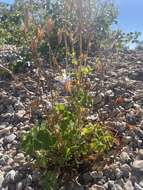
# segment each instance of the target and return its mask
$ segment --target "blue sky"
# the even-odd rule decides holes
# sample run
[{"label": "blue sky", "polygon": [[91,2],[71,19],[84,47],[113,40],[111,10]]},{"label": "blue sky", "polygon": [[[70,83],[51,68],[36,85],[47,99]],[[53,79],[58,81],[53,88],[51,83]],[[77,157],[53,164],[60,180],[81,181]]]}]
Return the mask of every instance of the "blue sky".
[{"label": "blue sky", "polygon": [[13,3],[15,1],[13,0],[0,0],[0,2]]},{"label": "blue sky", "polygon": [[127,32],[134,31],[138,31],[143,32],[143,0],[116,0],[119,9],[118,26],[119,27],[123,29],[123,30]]},{"label": "blue sky", "polygon": [[[138,31],[143,32],[143,0],[114,0],[117,4],[119,9],[119,13],[118,22],[117,28],[121,28],[122,29],[126,32],[131,32]],[[15,0],[0,0],[0,2],[6,2],[11,3]],[[143,37],[142,38],[143,40]]]}]

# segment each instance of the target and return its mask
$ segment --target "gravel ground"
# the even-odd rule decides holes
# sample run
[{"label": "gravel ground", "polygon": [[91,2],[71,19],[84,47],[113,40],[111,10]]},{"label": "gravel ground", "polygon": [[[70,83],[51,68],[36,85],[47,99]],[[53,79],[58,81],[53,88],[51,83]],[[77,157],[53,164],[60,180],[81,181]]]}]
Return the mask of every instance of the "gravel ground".
[{"label": "gravel ground", "polygon": [[[114,130],[118,136],[122,137],[120,146],[122,148],[115,154],[110,153],[109,156],[113,163],[103,165],[102,169],[93,168],[93,170],[82,174],[79,178],[79,184],[71,182],[61,189],[68,190],[82,190],[86,189],[93,190],[143,190],[143,62],[139,60],[135,63],[135,58],[125,63],[120,63],[113,65],[111,65],[102,78],[101,80],[95,72],[90,79],[93,84],[100,79],[102,83],[103,92],[94,97],[95,111],[89,118],[91,120],[102,120],[108,126]],[[27,96],[25,90],[14,85],[14,81],[5,79],[1,79],[0,82],[0,190],[40,190],[39,181],[40,175],[37,171],[33,171],[30,163],[31,159],[22,153],[20,147],[20,141],[21,135],[27,132],[33,125],[33,120],[29,116],[29,106],[36,95]],[[30,83],[27,83],[27,88],[34,92],[36,89],[34,82],[30,81]],[[49,105],[47,100],[48,92],[45,96],[45,102]],[[36,111],[34,119],[40,117]],[[35,71],[29,71],[29,75],[33,73]],[[98,115],[96,111],[98,108]]]}]

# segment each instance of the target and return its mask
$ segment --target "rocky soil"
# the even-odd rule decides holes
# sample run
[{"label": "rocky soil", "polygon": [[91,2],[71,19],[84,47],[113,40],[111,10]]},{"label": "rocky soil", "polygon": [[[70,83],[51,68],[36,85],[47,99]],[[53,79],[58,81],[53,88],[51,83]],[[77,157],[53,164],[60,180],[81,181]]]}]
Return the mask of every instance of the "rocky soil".
[{"label": "rocky soil", "polygon": [[[106,125],[112,129],[120,140],[116,148],[120,147],[120,150],[115,153],[111,151],[108,156],[112,161],[109,165],[105,163],[102,169],[95,166],[92,170],[79,175],[78,182],[71,182],[61,189],[70,190],[82,190],[86,189],[93,190],[143,190],[143,62],[142,53],[128,52],[125,54],[120,55],[125,58],[109,66],[102,77],[95,72],[90,79],[94,86],[100,79],[103,91],[94,96],[95,112],[87,119],[92,120],[102,120]],[[0,190],[40,190],[40,174],[32,169],[30,163],[32,159],[24,155],[20,148],[20,143],[21,135],[27,132],[32,127],[35,120],[40,118],[40,112],[36,112],[34,119],[30,117],[30,107],[31,103],[36,96],[36,84],[32,81],[26,82],[24,81],[28,80],[28,76],[34,76],[36,71],[32,70],[25,73],[17,75],[25,84],[26,88],[30,90],[33,94],[28,94],[19,84],[17,85],[14,80],[1,77],[0,84]],[[45,85],[45,102],[47,106],[51,106],[48,100],[49,91],[48,86]],[[96,94],[93,90],[92,94]]]}]

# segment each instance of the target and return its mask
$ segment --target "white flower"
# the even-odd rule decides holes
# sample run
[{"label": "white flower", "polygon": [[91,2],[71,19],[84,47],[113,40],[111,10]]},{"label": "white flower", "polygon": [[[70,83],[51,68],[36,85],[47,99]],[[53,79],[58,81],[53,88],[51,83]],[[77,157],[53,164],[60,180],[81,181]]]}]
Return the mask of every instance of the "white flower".
[{"label": "white flower", "polygon": [[71,80],[70,76],[68,76],[66,70],[64,69],[63,68],[62,73],[60,76],[55,77],[55,80],[59,81],[63,86],[67,81]]}]

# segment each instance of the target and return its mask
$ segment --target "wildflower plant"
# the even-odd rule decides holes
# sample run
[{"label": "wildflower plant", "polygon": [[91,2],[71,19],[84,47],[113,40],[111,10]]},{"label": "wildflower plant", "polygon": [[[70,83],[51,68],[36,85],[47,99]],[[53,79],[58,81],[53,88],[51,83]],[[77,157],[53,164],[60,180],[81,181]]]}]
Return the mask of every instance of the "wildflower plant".
[{"label": "wildflower plant", "polygon": [[[86,50],[83,47],[84,39],[81,10],[82,7],[73,1],[75,3],[74,12],[79,12],[78,17],[79,20],[76,26],[78,29],[78,36],[76,33],[75,28],[69,30],[68,20],[66,16],[62,18],[63,27],[58,29],[56,37],[57,42],[60,46],[62,42],[65,56],[65,68],[63,71],[59,62],[58,64],[58,56],[52,48],[50,36],[53,35],[56,26],[54,21],[50,16],[47,21],[47,25],[42,26],[38,26],[31,44],[31,49],[33,60],[38,70],[38,84],[37,88],[39,93],[39,102],[42,101],[42,84],[40,80],[44,71],[41,55],[37,50],[43,41],[46,41],[49,52],[49,56],[50,66],[53,71],[60,76],[57,80],[60,80],[64,88],[65,94],[64,99],[66,103],[59,103],[54,94],[56,89],[53,89],[51,84],[51,96],[52,106],[50,110],[43,110],[46,114],[45,120],[39,123],[28,132],[28,134],[24,135],[22,142],[22,147],[25,152],[35,158],[35,167],[43,171],[43,185],[46,190],[59,189],[61,178],[64,178],[63,171],[67,172],[70,175],[75,168],[78,172],[79,162],[85,163],[83,161],[89,157],[87,156],[100,154],[105,152],[113,146],[113,138],[111,133],[101,124],[88,122],[86,118],[90,113],[93,106],[90,94],[91,86],[89,81],[87,80],[89,75],[94,71],[88,64],[88,54],[90,50],[91,38],[89,38]],[[65,13],[69,8],[65,3]],[[48,78],[48,84],[52,79]],[[69,168],[68,172],[65,168]],[[82,6],[82,1],[79,1]]]}]

